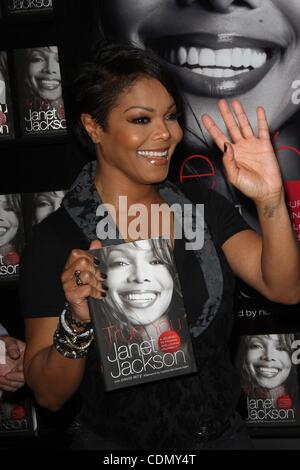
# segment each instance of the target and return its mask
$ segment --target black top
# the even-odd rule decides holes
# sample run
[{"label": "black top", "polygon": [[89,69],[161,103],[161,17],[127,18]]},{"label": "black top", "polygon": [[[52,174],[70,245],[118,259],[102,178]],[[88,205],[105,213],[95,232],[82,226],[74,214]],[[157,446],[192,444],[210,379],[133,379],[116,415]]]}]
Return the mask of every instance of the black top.
[{"label": "black top", "polygon": [[[187,314],[198,371],[194,374],[108,392],[104,391],[99,365],[94,347],[89,352],[85,374],[81,387],[83,402],[81,419],[86,427],[108,439],[129,448],[156,449],[193,449],[199,427],[217,421],[224,422],[232,414],[240,394],[239,380],[230,361],[227,345],[233,322],[232,308],[233,300],[234,278],[221,249],[222,244],[235,233],[249,228],[239,214],[225,198],[211,190],[199,190],[199,186],[192,183],[184,183],[181,188],[192,202],[205,203],[205,220],[215,245],[221,269],[218,275],[222,282],[222,294],[218,301],[217,315],[212,315],[200,335],[195,333],[205,303],[208,312],[214,312],[214,306],[207,303],[208,292],[214,284],[215,279],[208,280],[210,270],[214,274],[213,265],[204,273],[194,251],[186,251],[184,240],[176,240],[174,252]],[[21,265],[21,303],[24,316],[28,318],[59,316],[64,306],[64,296],[60,279],[67,257],[73,248],[87,249],[89,245],[88,239],[66,204],[35,227],[32,242],[25,248]]]}]

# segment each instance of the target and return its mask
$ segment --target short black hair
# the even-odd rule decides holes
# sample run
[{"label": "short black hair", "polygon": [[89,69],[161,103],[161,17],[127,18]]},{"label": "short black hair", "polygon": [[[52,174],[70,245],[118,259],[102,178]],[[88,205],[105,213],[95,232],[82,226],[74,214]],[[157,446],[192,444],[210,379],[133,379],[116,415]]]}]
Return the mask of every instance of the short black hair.
[{"label": "short black hair", "polygon": [[144,50],[129,43],[111,43],[103,46],[98,52],[95,61],[81,64],[72,86],[72,102],[74,106],[75,134],[83,145],[90,151],[94,152],[94,145],[85,130],[81,122],[80,117],[82,113],[90,114],[97,123],[105,130],[107,129],[107,122],[108,114],[117,102],[118,96],[134,84],[137,79],[144,76],[156,79],[165,87],[174,100],[178,111],[181,111],[182,107],[180,95],[176,84],[171,74],[166,68],[164,64],[152,51]]}]

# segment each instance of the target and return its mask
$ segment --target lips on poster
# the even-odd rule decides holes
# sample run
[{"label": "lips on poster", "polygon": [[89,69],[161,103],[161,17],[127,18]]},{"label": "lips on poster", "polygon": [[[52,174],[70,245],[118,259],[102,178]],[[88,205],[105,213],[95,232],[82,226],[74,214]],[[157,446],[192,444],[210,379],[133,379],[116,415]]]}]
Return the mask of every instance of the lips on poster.
[{"label": "lips on poster", "polygon": [[57,46],[38,46],[31,48],[14,50],[19,94],[19,100],[22,132],[24,136],[47,135],[61,134],[66,132],[66,124],[62,91],[60,66]]},{"label": "lips on poster", "polygon": [[94,0],[99,6],[99,24],[105,37],[112,40],[128,40],[143,48],[150,48],[164,60],[178,82],[184,97],[184,117],[185,127],[183,144],[173,159],[174,178],[184,180],[193,177],[199,184],[211,187],[233,201],[253,228],[259,228],[255,209],[251,202],[239,194],[226,180],[222,167],[222,160],[219,150],[214,147],[210,138],[201,123],[201,113],[209,113],[226,133],[217,110],[217,102],[220,98],[241,99],[253,128],[256,132],[256,108],[259,104],[265,107],[279,163],[284,181],[300,180],[300,136],[299,132],[300,86],[300,0],[267,0],[247,0],[240,2],[229,0],[174,0],[170,1],[152,0],[112,0],[105,2]]},{"label": "lips on poster", "polygon": [[6,51],[0,51],[0,141],[6,139],[12,138],[14,136],[13,125],[12,110],[11,97],[9,77],[7,57]]}]

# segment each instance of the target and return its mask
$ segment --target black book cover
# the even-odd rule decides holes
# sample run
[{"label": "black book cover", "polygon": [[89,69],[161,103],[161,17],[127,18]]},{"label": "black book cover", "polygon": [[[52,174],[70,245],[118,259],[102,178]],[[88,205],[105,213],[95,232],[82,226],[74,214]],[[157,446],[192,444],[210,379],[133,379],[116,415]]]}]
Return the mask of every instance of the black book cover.
[{"label": "black book cover", "polygon": [[14,137],[12,104],[11,97],[9,75],[8,68],[7,55],[6,51],[0,51],[0,141],[7,139],[10,139]]},{"label": "black book cover", "polygon": [[242,389],[242,414],[247,424],[253,426],[276,427],[296,425],[300,426],[300,408],[299,379],[300,347],[299,334],[285,333],[283,334],[254,334],[241,337],[237,357],[237,368],[240,376]]},{"label": "black book cover", "polygon": [[52,0],[5,0],[6,10],[8,15],[16,15],[45,12],[52,12],[53,9]]},{"label": "black book cover", "polygon": [[108,288],[105,299],[101,300],[89,297],[90,312],[95,331],[96,343],[102,366],[103,380],[107,391],[191,373],[197,370],[193,353],[190,335],[182,299],[182,295],[172,247],[172,241],[164,238],[155,238],[147,240],[143,240],[104,247],[98,250],[91,250],[92,254],[100,260],[99,270],[108,276],[105,282]]},{"label": "black book cover", "polygon": [[61,135],[66,133],[66,124],[64,106],[62,95],[61,73],[57,46],[52,45],[22,49],[18,49],[14,51],[15,67],[17,78],[21,130],[24,137]]},{"label": "black book cover", "polygon": [[20,256],[24,243],[24,236],[23,221],[21,205],[21,198],[20,194],[6,194],[4,195],[0,195],[0,284],[9,281],[14,281],[18,279],[19,275],[19,266]]}]

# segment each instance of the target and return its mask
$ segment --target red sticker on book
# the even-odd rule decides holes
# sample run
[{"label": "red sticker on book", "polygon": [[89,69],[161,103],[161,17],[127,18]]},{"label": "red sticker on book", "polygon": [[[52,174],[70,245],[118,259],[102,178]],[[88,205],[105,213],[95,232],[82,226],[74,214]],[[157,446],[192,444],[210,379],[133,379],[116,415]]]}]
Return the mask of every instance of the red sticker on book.
[{"label": "red sticker on book", "polygon": [[290,409],[292,406],[292,400],[290,396],[291,395],[285,394],[287,395],[280,396],[277,400],[277,408],[280,409]]},{"label": "red sticker on book", "polygon": [[11,419],[14,420],[21,420],[25,418],[26,416],[26,409],[21,405],[17,405],[13,407],[11,411]]},{"label": "red sticker on book", "polygon": [[4,125],[5,124],[7,119],[6,120],[6,115],[2,112],[0,112],[0,125]]},{"label": "red sticker on book", "polygon": [[181,344],[181,340],[179,335],[175,332],[175,331],[171,330],[165,332],[160,335],[158,342],[159,348],[162,352],[167,353],[173,353],[179,350]]},{"label": "red sticker on book", "polygon": [[7,253],[7,255],[5,257],[5,263],[8,265],[18,265],[20,260],[20,257],[18,253],[14,251]]}]

